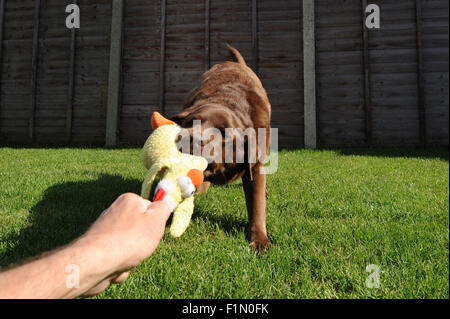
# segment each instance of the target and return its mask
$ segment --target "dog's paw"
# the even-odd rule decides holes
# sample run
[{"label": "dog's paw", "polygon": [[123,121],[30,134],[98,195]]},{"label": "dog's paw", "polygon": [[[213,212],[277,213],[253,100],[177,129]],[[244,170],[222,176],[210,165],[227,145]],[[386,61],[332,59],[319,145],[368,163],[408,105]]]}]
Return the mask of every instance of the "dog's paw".
[{"label": "dog's paw", "polygon": [[270,241],[267,237],[263,238],[254,239],[250,242],[249,246],[255,251],[261,255],[263,255],[265,254],[267,249],[271,246],[271,242]]},{"label": "dog's paw", "polygon": [[198,195],[204,194],[207,193],[207,192],[209,188],[211,183],[208,181],[204,181],[201,185],[197,187],[196,192],[195,194]]}]

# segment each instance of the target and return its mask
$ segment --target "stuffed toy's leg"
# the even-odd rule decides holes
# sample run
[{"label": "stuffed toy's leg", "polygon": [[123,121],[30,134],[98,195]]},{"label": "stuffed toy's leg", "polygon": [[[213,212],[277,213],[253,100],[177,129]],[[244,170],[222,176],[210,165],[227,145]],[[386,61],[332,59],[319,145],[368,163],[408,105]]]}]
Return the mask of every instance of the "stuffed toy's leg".
[{"label": "stuffed toy's leg", "polygon": [[194,209],[194,198],[192,195],[191,197],[185,198],[177,207],[174,212],[172,223],[170,228],[170,232],[172,236],[176,237],[180,237],[184,232],[188,226],[190,222]]},{"label": "stuffed toy's leg", "polygon": [[145,199],[150,199],[150,192],[152,185],[152,184],[156,177],[159,172],[165,167],[167,167],[167,163],[161,162],[154,163],[148,171],[144,181],[142,185],[141,192],[141,196]]}]

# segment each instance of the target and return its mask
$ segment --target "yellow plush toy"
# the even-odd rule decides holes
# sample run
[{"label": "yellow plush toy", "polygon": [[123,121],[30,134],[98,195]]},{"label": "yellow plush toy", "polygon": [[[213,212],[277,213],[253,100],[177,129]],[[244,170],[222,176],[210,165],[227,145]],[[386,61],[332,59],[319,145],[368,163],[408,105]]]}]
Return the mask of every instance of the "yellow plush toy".
[{"label": "yellow plush toy", "polygon": [[[146,177],[142,185],[141,197],[155,201],[163,201],[169,204],[174,214],[170,230],[171,235],[175,237],[181,236],[188,226],[194,209],[194,193],[196,189],[203,181],[203,172],[206,168],[208,164],[206,159],[202,157],[179,152],[176,142],[177,137],[182,128],[175,123],[165,118],[156,111],[152,117],[151,121],[154,132],[150,135],[145,144],[142,151],[142,158],[144,165],[148,170]],[[150,199],[153,183],[157,181],[156,177],[160,180],[156,186],[153,198]]]}]

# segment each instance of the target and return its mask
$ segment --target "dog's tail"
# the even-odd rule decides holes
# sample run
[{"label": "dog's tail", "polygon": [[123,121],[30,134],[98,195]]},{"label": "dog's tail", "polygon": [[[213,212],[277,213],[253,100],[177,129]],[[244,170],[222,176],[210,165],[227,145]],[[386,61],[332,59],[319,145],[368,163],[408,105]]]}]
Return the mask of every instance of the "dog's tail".
[{"label": "dog's tail", "polygon": [[245,65],[247,65],[246,64],[245,60],[241,54],[238,50],[231,46],[227,43],[227,48],[232,52],[238,63]]}]

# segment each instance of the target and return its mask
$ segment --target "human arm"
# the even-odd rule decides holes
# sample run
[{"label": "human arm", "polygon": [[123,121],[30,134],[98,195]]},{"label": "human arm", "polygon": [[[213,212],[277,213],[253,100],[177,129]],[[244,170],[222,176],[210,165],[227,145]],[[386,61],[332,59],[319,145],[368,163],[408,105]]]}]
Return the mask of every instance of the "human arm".
[{"label": "human arm", "polygon": [[[170,215],[170,209],[165,202],[151,203],[134,194],[123,194],[105,211],[85,234],[73,242],[63,247],[42,255],[33,261],[0,273],[0,298],[73,298],[79,296],[89,296],[97,294],[104,290],[110,283],[121,282],[127,278],[129,270],[135,267],[151,255],[158,245],[164,233],[166,222]],[[79,276],[77,281],[77,272]]]}]

